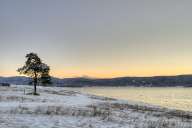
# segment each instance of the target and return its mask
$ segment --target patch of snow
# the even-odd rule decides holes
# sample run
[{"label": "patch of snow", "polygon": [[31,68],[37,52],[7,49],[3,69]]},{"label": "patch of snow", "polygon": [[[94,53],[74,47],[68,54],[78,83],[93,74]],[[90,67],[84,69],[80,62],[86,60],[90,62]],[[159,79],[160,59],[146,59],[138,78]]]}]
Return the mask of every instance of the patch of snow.
[{"label": "patch of snow", "polygon": [[18,86],[4,87],[0,87],[0,128],[66,128],[136,128],[145,128],[152,127],[157,128],[161,127],[174,128],[192,128],[192,117],[187,117],[183,118],[179,116],[169,114],[173,111],[147,104],[140,103],[121,100],[115,100],[97,96],[93,96],[73,91],[67,90],[65,88],[55,87],[38,87],[38,91],[40,94],[40,96],[24,95],[24,92],[27,93],[32,91],[33,87],[31,86],[24,86],[20,85]]}]

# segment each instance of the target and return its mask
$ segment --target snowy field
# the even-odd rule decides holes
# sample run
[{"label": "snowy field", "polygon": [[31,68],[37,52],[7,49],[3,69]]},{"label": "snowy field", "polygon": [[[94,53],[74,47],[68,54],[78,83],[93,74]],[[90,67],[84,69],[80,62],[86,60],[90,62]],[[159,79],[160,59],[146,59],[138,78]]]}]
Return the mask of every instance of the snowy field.
[{"label": "snowy field", "polygon": [[78,92],[65,89],[67,88],[49,87],[38,87],[38,91],[40,94],[40,96],[36,96],[28,95],[26,94],[31,92],[33,88],[29,86],[13,86],[9,87],[0,87],[0,128],[192,128],[192,113],[190,112],[163,108],[147,104],[117,100],[109,98],[96,96],[85,94]]}]

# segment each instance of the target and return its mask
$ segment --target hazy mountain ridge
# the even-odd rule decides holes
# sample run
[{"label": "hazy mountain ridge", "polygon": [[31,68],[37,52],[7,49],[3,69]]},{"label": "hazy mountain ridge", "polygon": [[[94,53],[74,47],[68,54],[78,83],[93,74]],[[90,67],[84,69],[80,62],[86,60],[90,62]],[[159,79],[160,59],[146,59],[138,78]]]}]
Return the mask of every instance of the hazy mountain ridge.
[{"label": "hazy mountain ridge", "polygon": [[[63,86],[74,87],[93,86],[146,86],[146,87],[150,86],[154,87],[163,86],[163,87],[170,86],[179,86],[192,87],[192,75],[180,75],[176,76],[163,76],[145,77],[128,77],[110,78],[104,79],[86,78],[81,77],[77,78],[66,78],[62,79],[54,77],[52,77],[52,81],[55,86]],[[19,85],[25,85],[29,83],[30,82],[30,78],[22,76],[16,76],[12,77],[0,77],[0,83],[7,83]]]},{"label": "hazy mountain ridge", "polygon": [[15,76],[11,77],[0,77],[0,83],[8,83],[18,85],[23,84],[24,85],[29,84],[29,83],[31,79],[29,77],[19,76]]}]

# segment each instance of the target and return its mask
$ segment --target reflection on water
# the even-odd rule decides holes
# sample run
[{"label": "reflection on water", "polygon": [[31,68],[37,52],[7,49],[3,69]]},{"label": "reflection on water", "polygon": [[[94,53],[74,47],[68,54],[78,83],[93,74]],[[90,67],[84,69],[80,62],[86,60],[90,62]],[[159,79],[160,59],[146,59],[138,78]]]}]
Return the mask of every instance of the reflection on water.
[{"label": "reflection on water", "polygon": [[127,100],[143,102],[166,107],[170,108],[174,108],[176,109],[192,111],[192,88],[173,87],[159,88],[155,88],[149,87],[145,88],[141,87],[85,87],[83,88],[75,88],[75,90],[78,90],[82,92],[91,94],[109,97]]}]

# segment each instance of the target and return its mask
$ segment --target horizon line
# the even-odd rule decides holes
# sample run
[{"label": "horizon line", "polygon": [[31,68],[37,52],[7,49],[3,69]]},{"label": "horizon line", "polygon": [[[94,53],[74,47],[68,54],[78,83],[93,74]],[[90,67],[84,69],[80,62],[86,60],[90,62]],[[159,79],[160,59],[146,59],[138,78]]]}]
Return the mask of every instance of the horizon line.
[{"label": "horizon line", "polygon": [[[139,77],[137,78],[142,77],[164,77],[179,76],[190,76],[191,75],[192,77],[192,74],[177,74],[173,75],[158,75],[144,76],[132,76],[128,75],[130,76],[125,76],[111,77],[98,77],[84,76],[78,76],[74,77],[76,76],[72,77],[62,77],[52,76],[50,77],[62,79],[79,78],[83,78],[96,79],[110,79],[119,78],[134,77]],[[0,76],[1,77],[7,78],[14,77],[27,77],[29,76],[21,75],[17,75],[13,76]]]}]

